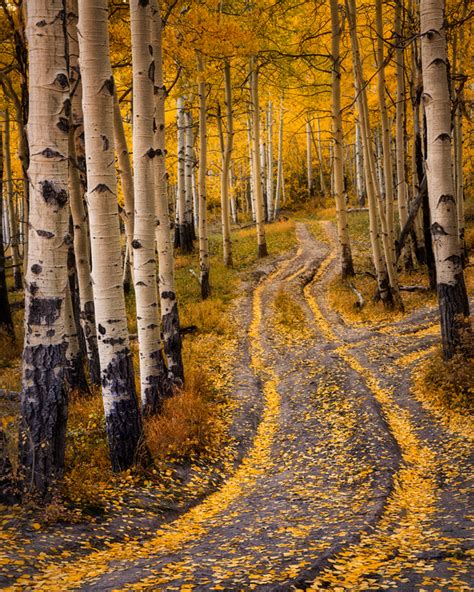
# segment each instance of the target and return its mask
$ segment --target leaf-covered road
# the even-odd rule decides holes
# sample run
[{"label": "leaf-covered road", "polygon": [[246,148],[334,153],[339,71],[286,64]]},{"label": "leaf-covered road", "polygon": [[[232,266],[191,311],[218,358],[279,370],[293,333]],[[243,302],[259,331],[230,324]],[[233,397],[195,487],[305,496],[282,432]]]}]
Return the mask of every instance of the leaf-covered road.
[{"label": "leaf-covered road", "polygon": [[[469,536],[467,519],[470,470],[469,460],[470,442],[466,434],[449,432],[410,394],[410,368],[438,339],[431,312],[426,319],[415,319],[427,329],[414,333],[409,321],[372,330],[347,326],[326,306],[325,289],[338,263],[326,244],[316,241],[304,225],[297,225],[299,247],[296,255],[279,263],[254,289],[248,337],[250,365],[262,388],[252,396],[262,398],[261,417],[252,443],[235,472],[220,488],[175,521],[158,529],[149,539],[114,543],[104,550],[94,551],[73,561],[52,563],[43,571],[10,589],[69,590],[289,590],[293,589],[368,590],[472,590],[467,558]],[[274,303],[283,289],[305,320],[282,327]],[[325,229],[333,244],[333,229],[328,225]]]}]

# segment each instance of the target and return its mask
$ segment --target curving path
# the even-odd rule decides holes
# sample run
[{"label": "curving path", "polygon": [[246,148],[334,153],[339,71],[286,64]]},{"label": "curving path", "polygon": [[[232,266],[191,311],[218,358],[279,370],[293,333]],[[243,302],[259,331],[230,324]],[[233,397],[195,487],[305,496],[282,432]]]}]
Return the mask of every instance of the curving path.
[{"label": "curving path", "polygon": [[[9,588],[13,590],[254,590],[469,590],[473,585],[467,564],[469,467],[469,438],[449,432],[410,395],[410,368],[436,341],[429,313],[423,331],[414,332],[408,321],[372,330],[348,327],[326,306],[325,287],[337,269],[337,259],[325,244],[315,240],[304,224],[297,227],[299,247],[295,255],[279,263],[254,289],[250,313],[248,362],[260,386],[253,391],[260,419],[252,443],[245,448],[243,460],[219,489],[171,523],[159,526],[149,539],[110,543],[106,548],[69,561],[49,562],[41,572],[24,578]],[[274,300],[282,289],[307,321],[283,331],[277,323]],[[330,241],[334,239],[332,226],[325,225]]]}]

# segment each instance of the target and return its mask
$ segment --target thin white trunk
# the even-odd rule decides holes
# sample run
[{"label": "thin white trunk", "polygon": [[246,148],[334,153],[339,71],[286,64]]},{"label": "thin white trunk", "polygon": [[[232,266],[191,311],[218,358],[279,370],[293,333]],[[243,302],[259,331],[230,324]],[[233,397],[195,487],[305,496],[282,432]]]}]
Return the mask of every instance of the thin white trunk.
[{"label": "thin white trunk", "polygon": [[159,267],[158,282],[161,310],[161,319],[164,348],[168,369],[175,382],[184,382],[184,372],[181,352],[182,348],[179,315],[176,293],[174,271],[173,244],[171,238],[171,224],[169,208],[166,163],[166,130],[165,111],[166,89],[164,85],[163,72],[162,25],[158,3],[154,0],[151,0],[153,24],[152,42],[154,59],[154,131],[155,159],[154,174],[155,186],[156,228],[156,239]]},{"label": "thin white trunk", "polygon": [[199,138],[200,142],[199,157],[199,178],[198,182],[199,188],[199,256],[200,274],[201,294],[203,299],[208,298],[211,290],[209,278],[210,268],[207,222],[207,185],[206,181],[207,175],[207,110],[206,87],[204,67],[204,61],[201,53],[197,53],[197,61],[199,76],[198,83],[199,105]]},{"label": "thin white trunk", "polygon": [[306,164],[307,172],[307,189],[309,197],[313,196],[312,195],[313,189],[313,178],[312,155],[312,134],[311,123],[309,119],[309,113],[307,116],[308,118],[305,129],[306,129],[306,156],[307,166]]},{"label": "thin white trunk", "polygon": [[258,67],[255,56],[250,58],[250,86],[253,124],[252,128],[253,134],[253,161],[255,206],[256,228],[257,233],[258,255],[260,258],[268,255],[267,249],[264,224],[264,209],[261,180],[261,168],[259,144],[260,140],[259,94],[258,87]]},{"label": "thin white trunk", "polygon": [[332,28],[332,116],[334,167],[334,196],[336,207],[336,218],[341,261],[341,275],[343,279],[354,274],[347,219],[344,189],[343,154],[343,140],[341,98],[341,70],[340,47],[341,32],[339,16],[339,10],[337,0],[330,0],[330,4]]},{"label": "thin white trunk", "polygon": [[229,186],[234,135],[233,126],[233,117],[232,94],[230,64],[226,59],[224,66],[225,103],[227,128],[225,139],[222,128],[222,121],[219,113],[219,119],[221,142],[222,170],[221,173],[221,213],[222,225],[223,247],[223,257],[225,266],[232,267],[232,248],[230,228],[229,201]]},{"label": "thin white trunk", "polygon": [[193,203],[193,181],[194,159],[194,139],[192,114],[189,108],[185,112],[185,204],[186,208],[185,213],[185,220],[193,238],[195,238],[194,234]]},{"label": "thin white trunk", "polygon": [[108,33],[108,9],[106,0],[79,0],[79,37],[81,72],[83,87],[83,105],[86,148],[88,188],[87,194],[91,239],[92,272],[102,388],[107,434],[113,470],[126,469],[134,463],[142,431],[135,391],[134,375],[130,350],[122,278],[122,264],[114,150],[114,85],[110,60]]},{"label": "thin white trunk", "polygon": [[267,111],[267,204],[268,220],[271,221],[274,219],[273,189],[274,191],[273,176],[273,106],[271,101],[269,101]]},{"label": "thin white trunk", "polygon": [[284,110],[283,99],[282,97],[280,107],[280,119],[279,124],[278,147],[277,176],[276,190],[275,194],[274,217],[275,221],[279,215],[282,191],[283,175],[283,142],[284,120]]},{"label": "thin white trunk", "polygon": [[153,128],[154,104],[154,78],[153,74],[154,62],[150,48],[152,41],[152,12],[149,4],[144,5],[140,0],[130,0],[133,88],[133,156],[135,211],[134,222],[134,237],[132,242],[139,357],[142,412],[148,414],[158,411],[167,392],[167,376],[162,349],[157,307],[158,300],[155,247],[156,217],[154,163],[155,154]]}]

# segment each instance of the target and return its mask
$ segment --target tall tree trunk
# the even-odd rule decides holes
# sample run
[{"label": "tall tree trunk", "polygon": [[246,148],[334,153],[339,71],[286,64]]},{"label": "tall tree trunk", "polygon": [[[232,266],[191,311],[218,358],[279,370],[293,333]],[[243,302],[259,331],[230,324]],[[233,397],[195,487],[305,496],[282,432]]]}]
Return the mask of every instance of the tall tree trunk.
[{"label": "tall tree trunk", "polygon": [[192,239],[191,230],[188,223],[187,215],[188,211],[187,207],[186,186],[186,118],[184,100],[182,96],[177,99],[177,116],[178,138],[178,176],[177,199],[177,206],[178,222],[177,226],[178,240],[178,244],[184,253],[188,253],[192,251]]},{"label": "tall tree trunk", "polygon": [[68,279],[67,267],[68,233],[69,218],[67,180],[69,87],[65,54],[65,41],[63,23],[57,16],[63,9],[62,0],[33,0],[28,3],[27,31],[30,65],[29,96],[29,122],[28,129],[31,157],[28,173],[30,181],[30,243],[29,265],[26,272],[25,309],[25,336],[23,358],[20,435],[19,444],[20,462],[24,470],[25,488],[30,486],[40,494],[45,494],[52,482],[61,477],[63,471],[67,413],[67,395],[64,377],[66,344],[65,337],[65,297]]},{"label": "tall tree trunk", "polygon": [[222,168],[221,177],[221,208],[224,264],[228,267],[232,267],[232,247],[230,227],[229,198],[229,188],[231,161],[233,145],[233,118],[232,95],[231,82],[230,63],[225,59],[224,68],[225,102],[227,127],[225,140],[222,123],[222,119],[219,112],[219,119],[221,142]]},{"label": "tall tree trunk", "polygon": [[366,200],[366,191],[364,178],[363,159],[362,149],[361,132],[359,120],[357,118],[355,126],[356,133],[355,144],[355,156],[356,178],[356,188],[359,206],[364,208]]},{"label": "tall tree trunk", "polygon": [[95,309],[101,370],[102,391],[107,435],[113,471],[129,468],[135,460],[142,430],[135,390],[134,375],[128,333],[124,296],[122,284],[122,268],[119,219],[117,201],[117,183],[114,158],[113,117],[114,85],[109,55],[107,0],[79,0],[79,39],[83,88],[83,104],[87,162],[88,191],[87,196],[90,223],[92,267]]},{"label": "tall tree trunk", "polygon": [[21,263],[22,264],[19,248],[19,243],[20,237],[17,217],[14,212],[13,203],[14,194],[11,161],[10,140],[10,120],[7,108],[4,113],[4,117],[3,152],[6,186],[7,211],[9,215],[9,222],[11,238],[11,245],[13,269],[14,287],[15,290],[21,290],[23,287]]},{"label": "tall tree trunk", "polygon": [[323,158],[322,151],[321,132],[320,121],[318,116],[317,121],[317,129],[318,133],[317,138],[317,150],[319,165],[320,181],[320,185],[321,195],[325,196],[327,192],[326,182],[324,176]]},{"label": "tall tree trunk", "polygon": [[207,168],[207,114],[206,85],[204,71],[204,61],[201,53],[197,53],[197,59],[199,78],[198,86],[199,102],[199,137],[200,141],[199,158],[199,177],[198,181],[199,191],[199,254],[200,276],[201,294],[203,299],[210,297],[210,283],[209,279],[210,267],[207,224],[207,186],[206,182]]},{"label": "tall tree trunk", "polygon": [[68,7],[69,69],[69,74],[71,93],[71,113],[68,143],[69,153],[69,184],[70,206],[73,223],[74,250],[79,294],[79,307],[80,321],[85,341],[90,377],[93,384],[100,384],[100,368],[95,321],[94,299],[90,263],[90,241],[88,223],[88,217],[84,202],[84,194],[86,183],[81,182],[80,174],[85,166],[84,134],[82,106],[82,83],[80,77],[77,26],[78,15],[77,0],[68,0]]},{"label": "tall tree trunk", "polygon": [[[396,76],[397,84],[396,107],[396,163],[397,185],[397,198],[400,228],[404,227],[408,218],[408,197],[405,164],[405,102],[406,98],[404,77],[405,71],[404,54],[402,30],[402,22],[403,0],[396,0],[395,11],[395,33],[397,46],[396,49]],[[403,251],[403,257],[405,269],[413,269],[413,263],[411,253],[411,242],[409,238]]]},{"label": "tall tree trunk", "polygon": [[313,194],[313,178],[312,155],[312,131],[310,119],[308,113],[306,124],[306,142],[307,178],[307,188],[308,196],[311,198]]},{"label": "tall tree trunk", "polygon": [[259,149],[260,135],[259,98],[258,83],[258,67],[255,56],[250,59],[250,78],[251,100],[253,124],[252,126],[253,136],[253,161],[254,183],[256,228],[257,233],[258,257],[264,257],[268,255],[265,235],[264,220],[264,209],[261,180],[261,165]]},{"label": "tall tree trunk", "polygon": [[280,208],[282,190],[283,176],[283,142],[284,120],[284,108],[283,99],[282,97],[280,107],[280,116],[278,138],[278,150],[277,173],[277,178],[275,195],[274,212],[274,220],[278,219]]},{"label": "tall tree trunk", "polygon": [[160,335],[161,331],[157,309],[158,299],[155,248],[156,213],[153,159],[155,155],[153,129],[154,103],[154,61],[150,48],[152,41],[152,14],[150,5],[137,0],[130,1],[132,52],[133,91],[133,155],[135,207],[133,249],[134,276],[139,352],[142,413],[151,414],[160,410],[163,398],[169,394],[167,371],[164,360]]},{"label": "tall tree trunk", "polygon": [[456,201],[452,175],[451,136],[451,106],[448,83],[447,68],[448,63],[444,22],[444,0],[420,0],[420,22],[423,82],[423,102],[426,116],[427,134],[427,149],[426,168],[431,218],[431,230],[436,264],[438,297],[439,301],[443,352],[446,359],[451,358],[461,343],[462,330],[466,327],[469,315],[469,305],[466,290],[458,232]]},{"label": "tall tree trunk", "polygon": [[378,292],[384,306],[390,306],[394,303],[385,260],[380,241],[379,224],[377,217],[377,205],[376,182],[374,156],[370,142],[367,101],[364,83],[356,25],[356,13],[355,0],[346,0],[347,13],[349,22],[355,79],[355,87],[362,140],[364,169],[368,202],[370,235],[374,266],[376,273]]},{"label": "tall tree trunk", "polygon": [[193,193],[193,181],[194,159],[194,139],[192,115],[190,107],[185,110],[185,197],[186,210],[185,213],[185,219],[191,236],[191,240],[195,239],[195,234],[193,214],[193,202],[194,198]]},{"label": "tall tree trunk", "polygon": [[334,195],[336,207],[336,217],[341,260],[341,275],[342,279],[353,276],[354,272],[348,227],[344,192],[343,163],[343,148],[342,144],[343,138],[341,103],[341,72],[340,45],[341,31],[338,11],[339,11],[337,0],[330,0],[332,31],[332,115],[334,167]]},{"label": "tall tree trunk", "polygon": [[271,221],[274,219],[273,186],[273,106],[271,101],[269,100],[267,110],[267,202],[268,220]]},{"label": "tall tree trunk", "polygon": [[255,203],[255,193],[254,184],[256,176],[254,170],[254,158],[253,153],[254,149],[253,132],[252,126],[253,124],[253,117],[251,113],[252,106],[250,102],[250,112],[249,114],[247,131],[248,135],[249,161],[249,191],[252,219],[255,223],[256,218]]},{"label": "tall tree trunk", "polygon": [[[8,291],[5,268],[5,259],[4,244],[3,227],[4,213],[3,206],[4,202],[3,183],[4,158],[3,143],[3,136],[5,136],[0,129],[0,332],[5,332],[12,337],[15,338],[14,327],[10,307],[8,296]],[[8,200],[8,194],[5,199]]]},{"label": "tall tree trunk", "polygon": [[170,231],[171,227],[167,190],[165,106],[166,90],[163,79],[162,21],[156,0],[152,0],[153,32],[152,42],[155,61],[154,101],[155,109],[155,135],[154,139],[156,164],[154,168],[155,180],[155,193],[157,222],[156,229],[156,237],[159,265],[158,285],[160,296],[162,328],[164,348],[169,371],[176,382],[184,383],[184,372],[181,352],[182,348],[179,315],[175,286],[173,248]]},{"label": "tall tree trunk", "polygon": [[382,227],[382,231],[387,233],[384,239],[384,250],[386,250],[386,257],[390,258],[387,265],[394,297],[399,304],[400,298],[398,287],[398,280],[394,261],[395,249],[394,216],[393,171],[391,148],[391,137],[389,120],[385,97],[386,90],[384,52],[383,17],[382,0],[376,0],[376,20],[377,42],[376,52],[377,72],[377,84],[379,108],[381,116],[381,140],[383,160],[383,173],[385,200],[385,222],[386,230]]}]

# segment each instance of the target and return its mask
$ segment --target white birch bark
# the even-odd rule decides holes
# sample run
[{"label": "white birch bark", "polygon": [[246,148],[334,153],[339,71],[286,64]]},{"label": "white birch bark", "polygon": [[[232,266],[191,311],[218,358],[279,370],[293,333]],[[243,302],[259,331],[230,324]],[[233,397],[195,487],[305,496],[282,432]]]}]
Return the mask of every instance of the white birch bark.
[{"label": "white birch bark", "polygon": [[185,112],[185,202],[186,206],[185,215],[185,219],[191,235],[193,239],[195,238],[193,212],[193,202],[194,198],[193,191],[194,148],[194,139],[192,115],[189,107]]},{"label": "white birch bark", "polygon": [[443,352],[446,358],[452,357],[461,340],[461,333],[469,316],[469,307],[464,276],[458,230],[456,200],[452,175],[451,134],[451,104],[448,86],[446,36],[444,25],[444,0],[420,0],[420,18],[423,84],[423,103],[426,115],[427,133],[427,148],[426,169],[431,217],[431,229],[436,266],[438,296],[439,300]]},{"label": "white birch bark", "polygon": [[165,366],[160,335],[161,331],[157,308],[158,300],[155,247],[156,217],[154,163],[155,154],[153,128],[154,106],[154,66],[152,40],[152,14],[150,4],[143,3],[139,0],[130,0],[132,52],[133,91],[133,156],[135,209],[134,216],[133,260],[139,355],[142,413],[151,414],[159,411],[163,399],[168,393],[167,371]]},{"label": "white birch bark", "polygon": [[273,193],[274,189],[273,176],[273,123],[273,106],[270,100],[267,107],[267,179],[266,183],[267,191],[267,204],[268,220],[271,221],[274,219],[274,212]]},{"label": "white birch bark", "polygon": [[192,252],[192,239],[187,219],[186,194],[186,119],[184,97],[178,97],[177,102],[177,122],[178,144],[177,204],[177,214],[178,222],[177,226],[178,246],[185,252]]},{"label": "white birch bark", "polygon": [[159,266],[158,284],[160,299],[163,340],[168,369],[174,381],[182,384],[184,380],[184,372],[181,351],[182,347],[180,329],[179,315],[175,285],[173,247],[171,236],[171,223],[169,209],[167,187],[166,152],[166,132],[165,111],[166,89],[164,84],[163,75],[162,24],[159,7],[156,0],[152,0],[153,33],[152,40],[155,67],[154,92],[155,165],[154,169],[155,185],[156,216],[157,220],[156,231],[156,238]]},{"label": "white birch bark", "polygon": [[224,66],[225,107],[227,127],[225,137],[223,131],[221,118],[219,118],[221,129],[221,136],[222,140],[221,145],[222,164],[221,179],[221,216],[222,220],[223,252],[224,264],[228,267],[232,267],[232,247],[230,225],[230,214],[229,209],[230,203],[229,196],[230,174],[234,135],[233,126],[233,117],[232,94],[230,64],[226,59]]},{"label": "white birch bark", "polygon": [[85,184],[81,179],[82,168],[85,164],[85,156],[83,135],[82,90],[82,83],[80,78],[79,51],[77,32],[78,9],[77,0],[68,0],[68,7],[69,71],[71,94],[71,115],[69,135],[69,183],[70,207],[73,223],[74,249],[77,281],[79,294],[79,306],[80,322],[84,338],[91,382],[95,384],[100,384],[100,368],[95,321],[94,301],[90,262],[90,242],[88,222],[88,217],[84,201]]},{"label": "white birch bark", "polygon": [[110,61],[108,33],[108,9],[106,0],[79,0],[79,20],[78,24],[81,72],[83,85],[83,104],[88,186],[87,196],[91,238],[92,275],[94,287],[94,297],[103,398],[108,441],[113,470],[127,469],[134,461],[142,431],[138,407],[135,395],[134,375],[130,350],[122,278],[122,265],[114,151],[113,99],[114,85]]},{"label": "white birch bark", "polygon": [[210,271],[210,266],[208,240],[207,219],[207,186],[206,182],[207,170],[207,110],[206,87],[204,68],[204,61],[202,55],[198,52],[197,57],[198,72],[199,74],[198,83],[199,105],[199,177],[198,181],[199,189],[199,254],[200,276],[201,294],[203,299],[209,298],[211,290],[209,277]]},{"label": "white birch bark", "polygon": [[313,178],[312,155],[312,140],[311,133],[312,135],[311,123],[309,119],[309,114],[308,114],[305,128],[306,134],[306,154],[307,184],[307,188],[308,196],[311,197],[313,193]]},{"label": "white birch bark", "polygon": [[254,148],[253,135],[252,125],[253,117],[251,113],[252,106],[250,102],[249,110],[250,110],[249,114],[247,130],[248,140],[249,164],[249,186],[250,200],[252,220],[255,222],[256,218],[255,203],[255,194],[254,183],[255,179],[254,166],[254,159],[253,152]]},{"label": "white birch bark", "polygon": [[258,250],[258,256],[263,257],[268,255],[265,235],[264,220],[264,209],[261,179],[261,167],[259,143],[260,139],[259,95],[258,86],[258,65],[255,57],[250,58],[250,79],[251,99],[253,123],[252,129],[253,133],[253,160],[255,207],[256,226]]},{"label": "white birch bark", "polygon": [[20,461],[23,467],[25,482],[42,495],[53,481],[61,477],[63,471],[67,412],[67,394],[65,384],[65,299],[68,279],[67,264],[69,214],[67,182],[69,85],[65,55],[64,23],[57,17],[63,9],[62,0],[30,0],[27,7],[27,34],[30,71],[29,82],[29,111],[28,134],[31,157],[28,172],[30,194],[29,240],[30,247],[25,290],[25,330],[23,359],[20,432],[19,443]]},{"label": "white birch bark", "polygon": [[280,107],[280,116],[278,138],[278,150],[277,173],[277,178],[275,194],[274,215],[274,220],[278,219],[280,208],[281,198],[282,194],[283,174],[283,142],[284,120],[284,106],[283,99],[282,97]]}]

